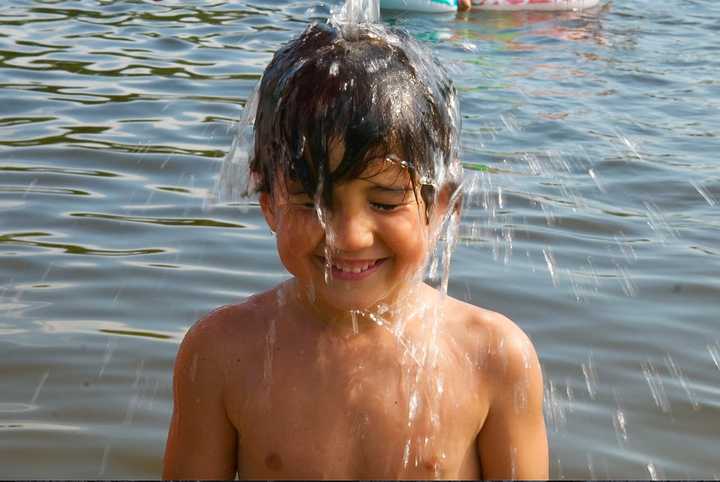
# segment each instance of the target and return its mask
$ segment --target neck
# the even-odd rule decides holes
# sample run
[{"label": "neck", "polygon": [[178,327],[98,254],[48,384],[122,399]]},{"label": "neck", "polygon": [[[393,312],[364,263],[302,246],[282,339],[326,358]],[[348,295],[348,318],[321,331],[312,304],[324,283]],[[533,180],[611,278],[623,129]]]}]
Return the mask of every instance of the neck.
[{"label": "neck", "polygon": [[293,278],[284,287],[287,291],[288,297],[292,297],[316,319],[327,328],[337,330],[339,334],[355,335],[367,333],[379,329],[389,331],[397,336],[401,336],[409,326],[419,319],[425,319],[429,316],[439,316],[435,312],[441,304],[443,294],[421,282],[406,286],[402,291],[394,296],[383,299],[367,307],[354,309],[339,309],[325,300],[316,298],[311,288],[301,286],[297,280]]}]

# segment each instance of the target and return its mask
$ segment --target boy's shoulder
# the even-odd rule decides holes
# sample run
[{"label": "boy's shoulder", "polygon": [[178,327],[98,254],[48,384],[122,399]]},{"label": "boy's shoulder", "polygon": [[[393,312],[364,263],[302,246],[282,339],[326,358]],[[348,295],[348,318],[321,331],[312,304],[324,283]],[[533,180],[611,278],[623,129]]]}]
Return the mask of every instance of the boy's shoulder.
[{"label": "boy's shoulder", "polygon": [[271,311],[275,308],[278,286],[267,291],[253,295],[240,302],[226,305],[216,308],[195,322],[187,332],[183,341],[184,345],[191,344],[197,349],[206,352],[222,353],[222,348],[231,345],[236,348],[238,343],[254,344],[258,337],[264,337],[267,330],[267,320],[275,317],[277,314]]},{"label": "boy's shoulder", "polygon": [[502,314],[448,297],[446,307],[453,315],[451,320],[452,328],[456,338],[460,340],[468,353],[473,355],[477,360],[477,365],[485,369],[481,370],[491,378],[503,383],[508,382],[526,375],[527,370],[538,364],[536,351],[529,337],[514,321]]},{"label": "boy's shoulder", "polygon": [[451,323],[462,326],[462,329],[467,331],[469,335],[485,334],[494,338],[499,342],[503,340],[507,341],[529,342],[529,339],[522,329],[512,320],[503,314],[468,303],[462,301],[452,297],[447,296],[445,308],[446,313],[452,313],[450,319]]}]

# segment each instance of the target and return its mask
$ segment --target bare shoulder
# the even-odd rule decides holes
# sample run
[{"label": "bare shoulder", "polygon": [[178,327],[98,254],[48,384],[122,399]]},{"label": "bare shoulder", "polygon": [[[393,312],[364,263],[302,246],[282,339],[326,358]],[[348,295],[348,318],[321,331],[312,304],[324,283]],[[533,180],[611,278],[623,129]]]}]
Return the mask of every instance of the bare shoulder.
[{"label": "bare shoulder", "polygon": [[231,479],[235,477],[237,466],[237,449],[238,429],[232,417],[231,401],[238,399],[237,393],[244,393],[242,382],[245,374],[258,371],[256,365],[246,362],[254,360],[260,324],[266,313],[276,305],[269,303],[272,298],[272,290],[249,298],[241,303],[221,307],[211,312],[196,322],[185,335],[176,358],[173,379],[173,414],[167,442],[163,478],[184,479]]},{"label": "bare shoulder", "polygon": [[476,364],[480,390],[487,397],[488,410],[477,437],[477,451],[482,468],[483,477],[487,479],[548,479],[548,446],[543,414],[543,387],[542,372],[536,351],[530,339],[518,325],[504,315],[451,299],[450,303],[459,317],[454,323],[463,327],[466,339],[475,341],[472,347],[481,362]]},{"label": "bare shoulder", "polygon": [[539,377],[539,364],[537,354],[532,342],[525,332],[511,319],[499,313],[473,305],[448,297],[447,305],[453,314],[451,322],[461,330],[461,335],[468,344],[468,349],[481,358],[484,377],[486,382],[497,382],[499,386],[507,386],[506,383],[528,378],[529,372]]},{"label": "bare shoulder", "polygon": [[193,324],[184,337],[181,347],[181,351],[185,350],[221,361],[231,353],[237,353],[241,345],[254,346],[265,333],[264,326],[270,311],[274,309],[277,287],[270,290],[252,296],[238,303],[221,306],[208,313]]}]

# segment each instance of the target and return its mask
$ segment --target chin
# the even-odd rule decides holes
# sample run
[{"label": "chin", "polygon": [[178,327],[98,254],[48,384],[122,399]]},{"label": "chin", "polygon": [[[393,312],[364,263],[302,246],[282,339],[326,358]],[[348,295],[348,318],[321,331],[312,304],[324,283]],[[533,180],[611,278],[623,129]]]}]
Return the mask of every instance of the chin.
[{"label": "chin", "polygon": [[368,296],[358,296],[357,290],[356,292],[349,291],[346,296],[343,292],[338,293],[336,289],[330,292],[323,293],[322,299],[322,303],[337,311],[345,312],[369,310],[385,300],[380,296],[374,297]]}]

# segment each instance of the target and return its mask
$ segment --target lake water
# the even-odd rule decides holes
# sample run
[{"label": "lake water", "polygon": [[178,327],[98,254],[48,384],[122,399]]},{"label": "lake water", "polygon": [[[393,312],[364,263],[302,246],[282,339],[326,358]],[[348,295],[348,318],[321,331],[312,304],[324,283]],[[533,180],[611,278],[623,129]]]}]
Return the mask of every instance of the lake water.
[{"label": "lake water", "polygon": [[[585,13],[419,15],[384,12],[385,22],[403,25],[431,45],[449,67],[462,94],[463,154],[470,191],[450,280],[450,294],[509,315],[532,336],[544,367],[552,478],[719,478],[720,390],[720,3],[715,0],[625,0]],[[171,408],[171,370],[178,345],[188,327],[205,312],[269,287],[287,276],[276,257],[273,240],[255,205],[203,209],[204,200],[231,142],[233,125],[274,50],[304,27],[309,17],[325,15],[313,2],[194,0],[3,0],[0,13],[0,478],[158,478]]]}]

